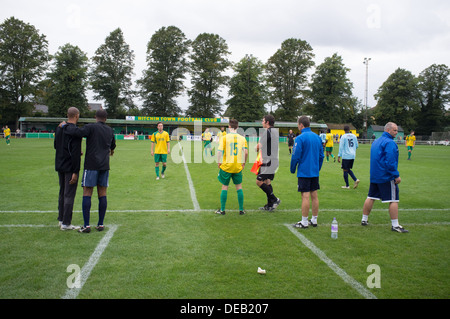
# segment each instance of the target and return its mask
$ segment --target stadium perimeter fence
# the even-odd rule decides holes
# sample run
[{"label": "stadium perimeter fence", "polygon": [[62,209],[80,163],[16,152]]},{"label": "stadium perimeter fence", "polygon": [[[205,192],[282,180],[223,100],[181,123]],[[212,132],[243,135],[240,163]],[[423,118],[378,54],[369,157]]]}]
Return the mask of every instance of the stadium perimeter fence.
[{"label": "stadium perimeter fence", "polygon": [[[450,146],[450,132],[433,132],[432,136],[420,136],[416,141],[416,145],[439,145]],[[38,132],[16,133],[11,132],[11,137],[14,138],[49,139],[54,139],[54,133],[50,132]],[[148,135],[135,135],[115,134],[116,140],[146,140],[151,137]],[[201,136],[189,136],[183,135],[181,140],[194,141],[201,141]],[[358,139],[359,144],[370,144],[375,140],[371,139]],[[279,141],[282,143],[287,143],[287,137],[280,137]],[[257,141],[259,137],[247,137],[249,141]],[[406,142],[403,140],[396,140],[397,144],[402,145]],[[177,140],[180,138],[177,136],[172,136],[170,140]],[[0,137],[4,138],[4,134],[0,133]],[[339,141],[333,142],[339,144]]]}]

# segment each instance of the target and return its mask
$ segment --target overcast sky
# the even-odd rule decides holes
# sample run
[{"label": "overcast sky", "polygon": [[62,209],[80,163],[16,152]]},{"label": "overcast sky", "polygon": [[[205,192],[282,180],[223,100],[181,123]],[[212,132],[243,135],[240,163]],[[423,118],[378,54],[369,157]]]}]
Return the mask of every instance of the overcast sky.
[{"label": "overcast sky", "polygon": [[[376,103],[373,96],[385,80],[399,67],[411,71],[415,76],[432,64],[445,64],[450,67],[450,1],[444,0],[288,0],[99,0],[67,1],[63,0],[0,0],[0,23],[12,16],[36,27],[48,40],[50,53],[54,54],[59,47],[67,43],[78,46],[91,58],[96,50],[113,30],[120,27],[128,43],[135,54],[135,79],[140,78],[146,65],[146,46],[152,35],[161,27],[175,25],[192,41],[199,34],[204,32],[217,34],[226,40],[231,52],[230,61],[237,62],[247,54],[251,54],[264,62],[280,48],[282,42],[290,37],[305,40],[312,46],[316,65],[321,64],[325,58],[337,53],[342,57],[346,66],[351,69],[348,75],[354,86],[354,93],[364,105],[366,67],[363,63],[365,57],[371,58],[369,65],[368,105],[372,108]],[[180,101],[180,106],[185,110],[188,105],[186,94]],[[89,101],[94,102],[90,93]]]}]

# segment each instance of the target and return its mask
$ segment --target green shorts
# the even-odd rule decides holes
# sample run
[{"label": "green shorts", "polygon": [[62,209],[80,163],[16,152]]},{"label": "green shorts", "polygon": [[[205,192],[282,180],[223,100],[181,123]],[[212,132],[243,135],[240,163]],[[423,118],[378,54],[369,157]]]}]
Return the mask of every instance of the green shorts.
[{"label": "green shorts", "polygon": [[230,173],[226,172],[221,169],[219,171],[218,178],[219,182],[226,186],[228,186],[230,182],[230,179],[232,179],[234,184],[237,185],[242,184],[243,178],[242,171],[238,173]]},{"label": "green shorts", "polygon": [[325,151],[326,149],[326,152],[332,152],[333,151],[333,147],[326,147]]},{"label": "green shorts", "polygon": [[154,155],[155,159],[155,163],[160,162],[166,163],[167,161],[167,154],[156,154]]},{"label": "green shorts", "polygon": [[407,150],[409,151],[410,149],[412,151],[413,150],[413,146],[407,146]]},{"label": "green shorts", "polygon": [[204,146],[205,148],[210,147],[211,147],[211,141],[204,141]]}]

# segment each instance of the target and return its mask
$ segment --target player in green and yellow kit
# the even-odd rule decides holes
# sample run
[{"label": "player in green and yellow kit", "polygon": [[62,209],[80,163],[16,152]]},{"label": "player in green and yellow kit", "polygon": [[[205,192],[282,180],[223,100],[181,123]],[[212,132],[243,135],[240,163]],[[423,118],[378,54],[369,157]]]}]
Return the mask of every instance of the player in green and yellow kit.
[{"label": "player in green and yellow kit", "polygon": [[412,151],[415,145],[416,138],[414,134],[416,133],[413,131],[411,131],[410,135],[406,136],[405,140],[405,144],[407,148],[408,152],[408,156],[407,160],[411,160]]},{"label": "player in green and yellow kit", "polygon": [[218,180],[222,185],[222,189],[220,197],[221,207],[215,213],[224,215],[228,191],[228,186],[231,179],[235,185],[237,192],[240,213],[241,215],[245,214],[244,207],[244,196],[242,188],[242,184],[243,178],[242,171],[248,158],[248,147],[246,139],[244,137],[237,133],[238,121],[232,118],[229,123],[229,133],[223,136],[220,141],[218,151],[218,165],[219,169]]},{"label": "player in green and yellow kit", "polygon": [[210,133],[208,128],[207,127],[202,135],[202,138],[204,145],[205,156],[209,155],[208,154],[212,156],[212,149],[211,145],[212,137],[211,133]]},{"label": "player in green and yellow kit", "polygon": [[164,174],[166,169],[167,161],[167,155],[170,154],[170,138],[168,133],[163,130],[163,123],[159,122],[157,125],[158,131],[152,134],[151,137],[152,144],[151,147],[151,155],[155,157],[155,164],[156,180],[159,180],[160,176],[159,171],[159,163],[162,162],[163,166],[161,173],[161,178],[165,178]]},{"label": "player in green and yellow kit", "polygon": [[3,127],[4,136],[6,141],[6,144],[9,145],[10,145],[10,139],[11,135],[10,130],[8,127],[9,126],[4,126],[6,127]]},{"label": "player in green and yellow kit", "polygon": [[333,140],[333,135],[330,130],[330,129],[327,130],[326,139],[326,143],[325,147],[326,155],[326,161],[329,162],[329,157],[330,155],[333,159],[334,157],[334,162],[337,160],[333,154],[332,155],[334,143]]}]

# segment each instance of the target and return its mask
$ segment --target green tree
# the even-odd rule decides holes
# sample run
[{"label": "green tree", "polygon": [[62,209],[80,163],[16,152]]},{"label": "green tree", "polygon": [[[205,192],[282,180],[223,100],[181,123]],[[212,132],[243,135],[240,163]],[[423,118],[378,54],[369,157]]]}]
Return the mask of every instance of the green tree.
[{"label": "green tree", "polygon": [[346,75],[351,70],[345,66],[341,57],[336,53],[331,57],[325,58],[324,62],[318,66],[312,78],[310,97],[312,102],[310,111],[315,121],[322,120],[326,122],[337,123],[343,123],[350,122],[355,118],[358,111],[358,101],[352,94],[353,85]]},{"label": "green tree", "polygon": [[182,93],[185,88],[183,81],[188,70],[188,63],[186,57],[189,50],[189,42],[182,31],[174,26],[160,28],[151,38],[147,46],[147,69],[143,71],[143,78],[137,82],[141,88],[140,94],[144,101],[142,113],[164,116],[179,116],[182,112],[175,99]]},{"label": "green tree", "polygon": [[232,65],[227,58],[230,53],[225,40],[218,35],[214,34],[202,33],[192,42],[192,50],[190,67],[192,88],[188,92],[190,105],[185,114],[192,117],[214,117],[222,112],[219,89],[227,83],[229,77],[224,74],[225,70]]},{"label": "green tree", "polygon": [[59,48],[58,52],[54,55],[54,63],[52,68],[48,75],[50,82],[50,86],[47,99],[47,104],[49,108],[49,116],[66,116],[68,107],[77,107],[80,111],[81,115],[85,114],[88,110],[87,105],[86,91],[88,84],[87,78],[88,66],[88,56],[78,47],[70,44],[66,44]]},{"label": "green tree", "polygon": [[417,121],[418,126],[416,130],[418,135],[431,135],[432,132],[442,131],[446,124],[445,117],[446,108],[450,101],[450,69],[445,65],[441,64],[441,65],[434,64],[429,67],[420,73],[419,78],[420,100],[420,111],[418,112]]},{"label": "green tree", "polygon": [[0,91],[1,95],[0,114],[5,114],[2,116],[4,121],[18,122],[20,116],[27,115],[31,112],[33,105],[33,101],[37,86],[45,73],[49,59],[48,48],[48,43],[45,36],[40,34],[34,26],[12,17],[5,20],[0,26]]},{"label": "green tree", "polygon": [[281,46],[274,55],[270,57],[266,65],[267,75],[267,81],[271,90],[269,99],[272,105],[276,105],[277,109],[275,113],[277,120],[288,120],[286,121],[296,120],[301,113],[301,109],[305,99],[305,93],[308,83],[308,78],[307,71],[314,66],[313,58],[314,56],[312,48],[308,42],[298,39],[291,38],[284,41]]},{"label": "green tree", "polygon": [[399,68],[394,73],[390,75],[386,81],[381,86],[375,96],[377,103],[374,113],[375,120],[378,125],[384,125],[388,122],[394,122],[408,130],[415,128],[416,123],[414,117],[419,108],[419,100],[418,79],[409,71]]},{"label": "green tree", "polygon": [[228,106],[226,113],[227,116],[237,119],[242,122],[252,122],[262,118],[266,112],[265,105],[267,101],[266,90],[264,75],[263,63],[251,55],[247,55],[242,59],[233,67],[235,74],[230,80],[229,93],[230,98],[226,103]]},{"label": "green tree", "polygon": [[131,109],[136,108],[133,99],[135,93],[132,89],[132,80],[134,64],[134,53],[124,39],[123,32],[119,28],[110,33],[103,44],[96,50],[95,55],[92,59],[93,67],[90,73],[90,80],[93,91],[97,94],[93,97],[97,100],[105,100],[105,106],[108,112],[108,116],[112,118],[122,117],[126,115],[127,108]]}]

